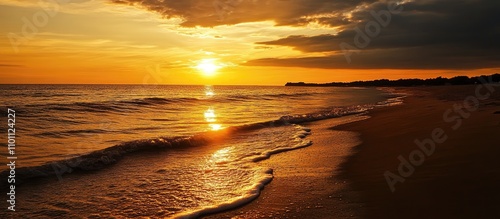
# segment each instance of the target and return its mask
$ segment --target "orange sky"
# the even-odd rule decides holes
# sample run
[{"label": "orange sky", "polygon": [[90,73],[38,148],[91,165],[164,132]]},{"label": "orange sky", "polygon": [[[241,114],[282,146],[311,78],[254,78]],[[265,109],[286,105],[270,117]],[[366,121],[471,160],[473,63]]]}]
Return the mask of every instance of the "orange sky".
[{"label": "orange sky", "polygon": [[[309,37],[325,35],[335,35],[342,30],[342,26],[328,25],[315,21],[310,21],[303,24],[281,24],[285,22],[262,13],[242,17],[243,11],[238,15],[238,5],[233,5],[231,9],[223,14],[215,8],[205,9],[198,13],[205,13],[208,18],[200,18],[193,15],[163,14],[151,9],[150,5],[138,5],[132,1],[127,4],[117,4],[107,0],[79,0],[55,4],[56,0],[52,1],[37,1],[3,0],[0,4],[0,48],[0,83],[63,83],[78,84],[93,83],[116,84],[239,84],[282,85],[289,81],[323,82],[365,80],[384,78],[394,79],[401,78],[424,78],[444,76],[488,74],[498,72],[500,68],[490,65],[475,67],[466,70],[446,69],[382,68],[358,67],[354,63],[352,69],[344,66],[338,69],[311,65],[290,67],[285,64],[274,64],[253,65],[251,61],[273,58],[288,59],[329,56],[338,53],[330,51],[312,51],[292,45],[261,44],[263,42],[271,42],[294,35]],[[225,20],[219,25],[214,22],[210,23],[209,18]],[[192,7],[198,9],[203,6],[196,5]]]}]

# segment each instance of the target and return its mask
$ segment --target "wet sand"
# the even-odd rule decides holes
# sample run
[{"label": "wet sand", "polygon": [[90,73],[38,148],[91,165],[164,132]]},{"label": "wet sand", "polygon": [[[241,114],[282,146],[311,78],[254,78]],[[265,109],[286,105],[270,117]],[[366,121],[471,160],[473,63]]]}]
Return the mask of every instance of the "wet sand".
[{"label": "wet sand", "polygon": [[[409,94],[403,105],[377,109],[371,111],[367,120],[336,126],[340,123],[339,118],[311,123],[313,146],[295,151],[279,154],[264,163],[274,169],[275,178],[262,192],[261,196],[253,202],[238,209],[206,217],[211,218],[441,218],[500,218],[498,207],[500,203],[500,145],[497,140],[500,130],[500,87],[484,88],[476,95],[476,86],[448,86],[442,87],[405,88],[397,89]],[[489,92],[489,97],[479,101],[477,109],[474,105],[475,97],[486,97]],[[466,108],[460,107],[469,95],[470,104]],[[421,142],[422,148],[417,145],[414,140]]]},{"label": "wet sand", "polygon": [[358,215],[358,204],[347,201],[350,199],[354,200],[346,181],[334,176],[339,175],[340,165],[351,153],[352,147],[360,143],[357,133],[329,129],[333,126],[351,121],[356,121],[367,117],[353,116],[316,122],[304,125],[312,129],[312,135],[307,137],[315,142],[312,146],[305,148],[274,155],[270,159],[262,161],[260,165],[273,168],[274,172],[274,180],[266,186],[257,199],[249,204],[237,209],[219,214],[209,216],[204,218],[330,218],[330,215],[335,215],[339,218],[351,218]]},{"label": "wet sand", "polygon": [[[359,132],[364,143],[357,147],[357,151],[344,165],[343,175],[348,179],[354,189],[361,192],[360,200],[367,205],[362,218],[500,218],[500,211],[498,207],[500,203],[500,145],[498,139],[500,132],[500,115],[494,113],[500,109],[500,87],[486,99],[479,101],[478,109],[474,111],[473,104],[464,104],[464,100],[469,97],[470,103],[474,103],[472,96],[476,96],[476,86],[441,87],[410,89],[405,91],[413,95],[406,99],[404,105],[378,110],[371,113],[373,118],[359,123],[350,124],[338,128]],[[411,155],[418,157],[418,151],[424,151],[414,142],[432,138],[434,130],[435,137],[442,136],[435,144],[435,151],[425,158],[420,166],[414,165],[413,175],[409,169],[401,168],[404,175],[409,175],[404,182],[389,180],[394,183],[394,192],[392,192],[384,174],[388,171],[400,175],[398,169],[402,162],[397,158],[400,156],[409,161]],[[489,90],[482,88],[479,94],[485,95]],[[412,159],[416,165],[420,163],[417,159]],[[431,143],[427,142],[426,147],[430,148]],[[470,107],[460,109],[460,105]]]}]

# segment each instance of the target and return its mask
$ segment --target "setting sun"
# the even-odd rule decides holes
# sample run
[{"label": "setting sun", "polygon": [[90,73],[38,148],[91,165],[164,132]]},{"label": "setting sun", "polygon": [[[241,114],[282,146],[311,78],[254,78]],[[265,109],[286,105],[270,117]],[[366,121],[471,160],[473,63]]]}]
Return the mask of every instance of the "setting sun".
[{"label": "setting sun", "polygon": [[4,198],[0,218],[273,218],[345,218],[500,218],[500,166],[498,136],[500,127],[500,23],[500,0],[115,0],[0,0],[0,143],[0,188]]},{"label": "setting sun", "polygon": [[217,71],[217,70],[221,68],[222,67],[214,62],[217,60],[213,59],[204,59],[200,61],[196,67],[197,69],[203,73],[203,75],[208,76],[214,76]]}]

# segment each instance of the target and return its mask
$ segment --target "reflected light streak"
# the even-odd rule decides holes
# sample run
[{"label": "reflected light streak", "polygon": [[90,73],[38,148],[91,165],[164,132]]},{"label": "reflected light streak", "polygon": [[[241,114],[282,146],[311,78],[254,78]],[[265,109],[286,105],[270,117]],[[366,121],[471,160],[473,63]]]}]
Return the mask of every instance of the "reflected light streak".
[{"label": "reflected light streak", "polygon": [[211,156],[210,161],[214,163],[221,163],[225,162],[229,160],[229,156],[231,151],[231,148],[225,148],[217,151]]},{"label": "reflected light streak", "polygon": [[209,124],[209,127],[212,129],[210,130],[217,131],[222,129],[222,125],[220,124]]},{"label": "reflected light streak", "polygon": [[205,86],[205,96],[207,97],[211,97],[215,96],[215,92],[213,91],[212,86]]},{"label": "reflected light streak", "polygon": [[220,124],[215,124],[217,116],[214,109],[210,108],[208,110],[204,112],[205,121],[209,123],[210,130],[215,131],[217,131],[222,129],[222,125]]},{"label": "reflected light streak", "polygon": [[210,97],[215,95],[216,94],[212,91],[206,91],[205,95]]},{"label": "reflected light streak", "polygon": [[204,116],[206,121],[210,123],[216,122],[216,117],[217,117],[214,110],[210,108],[206,112],[205,110]]},{"label": "reflected light streak", "polygon": [[[204,112],[204,117],[206,122],[210,124],[208,124],[210,130],[213,131],[217,131],[222,129],[222,125],[221,124],[217,124],[214,122],[217,122],[217,116],[215,111],[211,106],[209,109]],[[205,96],[209,98],[213,97],[215,95],[215,91],[214,93],[212,86],[208,85],[206,86],[205,87]]]}]

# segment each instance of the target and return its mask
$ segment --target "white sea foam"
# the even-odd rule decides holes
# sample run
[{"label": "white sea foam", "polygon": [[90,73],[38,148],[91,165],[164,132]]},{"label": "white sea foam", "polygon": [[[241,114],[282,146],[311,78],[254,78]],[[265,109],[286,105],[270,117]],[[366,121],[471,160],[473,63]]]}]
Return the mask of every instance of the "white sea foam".
[{"label": "white sea foam", "polygon": [[259,196],[261,191],[266,185],[272,181],[273,177],[272,173],[272,169],[268,169],[268,170],[261,172],[262,177],[258,180],[257,180],[250,186],[247,189],[243,194],[238,197],[236,197],[219,204],[210,206],[204,206],[198,209],[191,210],[173,215],[172,218],[184,219],[197,218],[202,217],[200,216],[211,214],[228,210],[247,204],[255,199]]},{"label": "white sea foam", "polygon": [[[73,209],[71,213],[78,216],[88,217],[97,215],[101,217],[147,217],[162,218],[169,217],[190,218],[230,209],[247,203],[256,198],[264,186],[273,179],[272,170],[263,166],[260,161],[271,158],[274,154],[306,147],[313,144],[308,137],[312,129],[299,125],[307,122],[362,113],[375,107],[399,103],[401,99],[381,101],[388,98],[379,98],[380,94],[369,89],[311,88],[268,88],[264,91],[244,88],[244,95],[232,88],[217,91],[215,96],[208,98],[197,96],[187,98],[194,93],[189,89],[182,88],[183,95],[164,97],[164,90],[151,96],[124,96],[124,100],[110,100],[110,98],[122,95],[129,89],[113,87],[105,90],[111,94],[86,104],[87,96],[98,96],[97,93],[80,92],[82,98],[73,100],[79,104],[59,104],[55,109],[51,103],[37,103],[32,106],[20,105],[19,110],[31,115],[32,120],[59,115],[62,110],[66,113],[78,112],[59,119],[53,126],[47,125],[47,130],[27,130],[38,135],[22,134],[23,139],[34,142],[43,147],[37,151],[60,153],[60,145],[70,146],[75,142],[88,142],[80,151],[70,151],[73,158],[55,163],[68,166],[71,173],[104,168],[112,164],[117,165],[105,171],[94,171],[89,174],[63,176],[64,180],[56,187],[46,184],[35,184],[20,189],[19,200],[33,209],[23,209],[24,216],[33,218],[59,216],[63,213],[61,209]],[[17,169],[20,182],[23,177],[55,177],[52,164],[39,165],[42,161],[25,161],[34,167]],[[208,131],[202,114],[209,108],[213,109],[222,130],[218,132]],[[95,128],[94,119],[116,119],[112,125]],[[37,150],[30,151],[30,145],[26,144],[26,156],[36,157]],[[96,191],[105,191],[93,197],[86,196]],[[146,112],[141,119],[136,119],[138,112]],[[37,198],[30,197],[33,192],[38,194]],[[68,130],[61,130],[56,127],[67,127]],[[141,127],[146,121],[149,126]],[[56,200],[66,200],[62,204]],[[69,108],[79,109],[72,112]],[[102,89],[95,89],[103,94]],[[94,134],[100,137],[89,137]],[[71,123],[76,127],[68,127]],[[157,137],[166,135],[170,137]]]},{"label": "white sea foam", "polygon": [[255,139],[250,143],[241,143],[238,148],[231,147],[219,150],[224,154],[229,151],[233,154],[239,154],[229,161],[224,163],[237,168],[247,167],[246,168],[258,169],[250,181],[248,185],[242,188],[236,188],[234,192],[241,194],[237,196],[229,198],[225,201],[214,205],[204,206],[194,209],[187,210],[174,215],[173,218],[197,218],[203,215],[219,212],[234,208],[245,204],[257,198],[264,186],[270,182],[273,178],[273,169],[263,169],[258,166],[258,162],[269,158],[274,154],[306,147],[312,145],[312,141],[303,138],[311,133],[311,129],[298,125],[289,125],[281,127],[274,127],[257,131],[250,136]]}]

